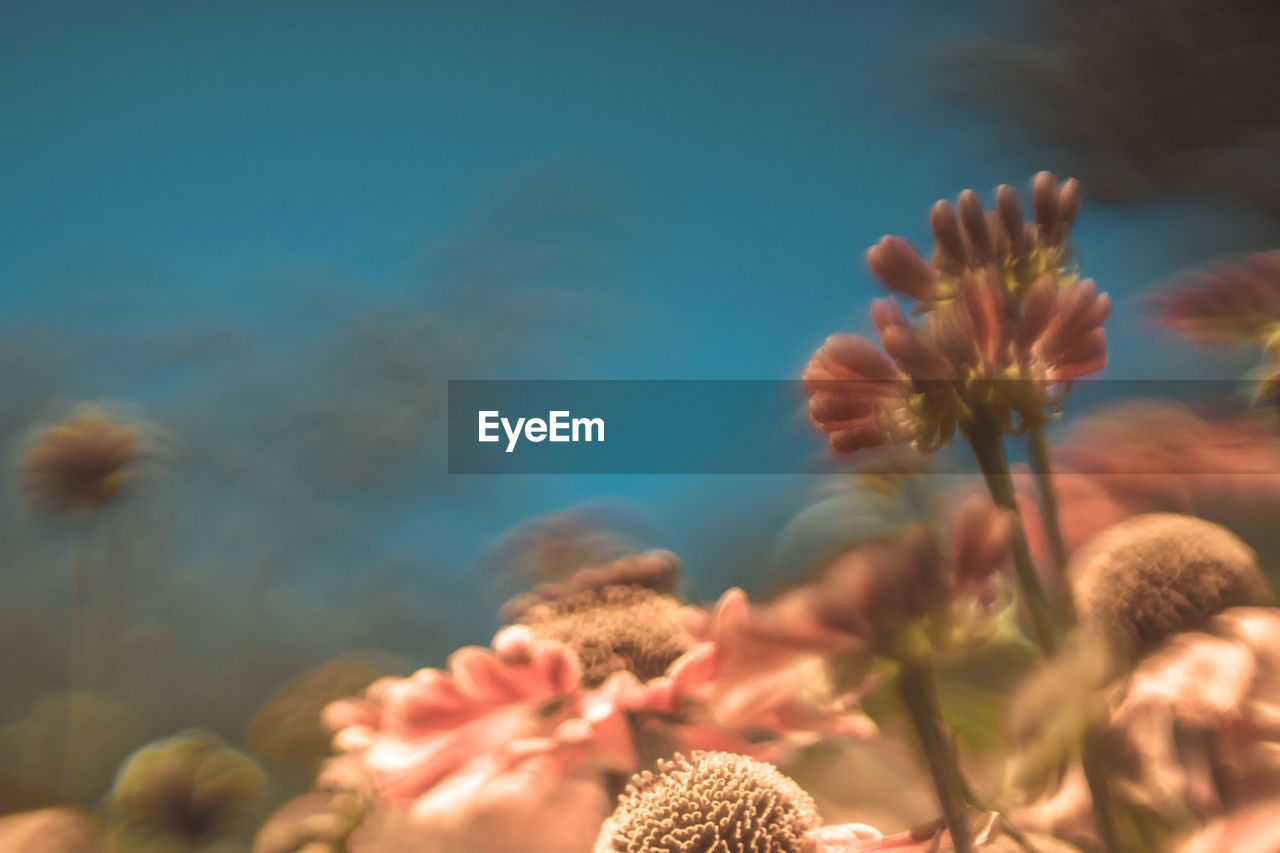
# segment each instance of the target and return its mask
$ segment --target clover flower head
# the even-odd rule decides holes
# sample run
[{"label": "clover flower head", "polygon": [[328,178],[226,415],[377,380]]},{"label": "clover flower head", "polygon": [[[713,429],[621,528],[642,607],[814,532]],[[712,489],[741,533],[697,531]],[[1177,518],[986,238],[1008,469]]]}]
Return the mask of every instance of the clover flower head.
[{"label": "clover flower head", "polygon": [[937,202],[930,214],[930,225],[936,245],[928,262],[904,239],[888,235],[868,251],[867,260],[874,274],[888,287],[922,304],[920,311],[930,311],[935,305],[957,298],[958,284],[967,274],[987,269],[995,270],[1009,296],[1016,302],[1031,284],[1047,274],[1062,287],[1075,280],[1068,235],[1081,206],[1080,186],[1074,179],[1059,183],[1051,173],[1041,171],[1032,182],[1033,222],[1024,222],[1022,206],[1015,190],[1004,184],[997,190],[995,210],[986,211],[974,190],[964,190],[954,204],[944,200]]},{"label": "clover flower head", "polygon": [[995,210],[985,211],[976,193],[966,189],[954,204],[939,200],[929,217],[936,247],[928,261],[902,238],[887,236],[867,252],[868,266],[887,287],[917,303],[914,314],[924,316],[912,323],[893,299],[873,301],[871,313],[883,351],[856,335],[833,335],[815,354],[803,376],[810,399],[810,418],[840,453],[904,441],[926,452],[946,445],[957,430],[969,436],[974,428],[1012,432],[1054,417],[1074,379],[1099,370],[1106,364],[1106,340],[1102,325],[1111,310],[1110,300],[1090,281],[1079,280],[1071,261],[1069,233],[1080,207],[1080,187],[1074,179],[1060,183],[1046,171],[1032,181],[1033,221],[1024,221],[1021,203],[1010,186],[998,188]]}]

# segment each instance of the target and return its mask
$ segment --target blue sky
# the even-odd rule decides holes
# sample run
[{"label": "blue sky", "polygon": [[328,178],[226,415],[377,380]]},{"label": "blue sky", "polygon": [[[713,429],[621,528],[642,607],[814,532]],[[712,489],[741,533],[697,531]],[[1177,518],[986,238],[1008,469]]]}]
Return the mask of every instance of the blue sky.
[{"label": "blue sky", "polygon": [[[448,248],[475,230],[501,241],[505,220],[485,217],[516,187],[542,187],[519,215],[537,216],[550,187],[566,188],[576,208],[567,219],[580,318],[558,337],[559,360],[506,373],[564,378],[788,378],[832,330],[866,330],[865,302],[877,292],[861,256],[883,233],[902,233],[924,245],[929,204],[969,186],[1022,185],[1052,158],[1007,144],[990,125],[930,100],[921,62],[931,42],[988,27],[992,7],[935,2],[500,2],[52,3],[6,3],[0,12],[0,325],[70,343],[109,327],[144,343],[196,335],[212,315],[245,327],[279,382],[311,369],[298,301],[315,281],[354,309],[390,304],[411,289],[428,306],[451,297],[432,290]],[[442,507],[419,499],[370,511],[368,537],[460,565],[518,519],[597,497],[618,496],[643,506],[661,543],[699,560],[698,512],[717,518],[769,503],[782,481],[594,477],[513,480],[501,504]],[[1088,272],[1120,297],[1112,327],[1114,375],[1171,377],[1192,369],[1191,357],[1155,340],[1126,297],[1198,258],[1203,243],[1171,235],[1192,229],[1217,246],[1226,228],[1212,212],[1175,206],[1135,212],[1086,208],[1077,232]],[[131,398],[161,408],[176,386],[199,387],[200,377],[158,379],[129,360],[89,364],[64,394]]]}]

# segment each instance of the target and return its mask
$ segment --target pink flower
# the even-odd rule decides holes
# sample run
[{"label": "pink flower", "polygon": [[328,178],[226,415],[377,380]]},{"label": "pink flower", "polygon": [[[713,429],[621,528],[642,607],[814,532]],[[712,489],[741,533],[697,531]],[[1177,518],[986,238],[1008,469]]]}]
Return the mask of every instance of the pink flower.
[{"label": "pink flower", "polygon": [[1178,849],[1178,853],[1222,853],[1227,850],[1233,853],[1271,853],[1280,848],[1280,802],[1273,801],[1242,810],[1210,823],[1184,842]]},{"label": "pink flower", "polygon": [[[1188,816],[1201,822],[1267,802],[1280,787],[1280,614],[1273,608],[1231,608],[1213,619],[1207,631],[1176,634],[1159,650],[1141,661],[1127,682],[1115,685],[1108,692],[1112,710],[1105,731],[1108,780],[1112,795],[1172,828],[1186,823]],[[1019,824],[1085,839],[1093,832],[1089,794],[1079,769],[1069,773],[1060,789],[1052,796],[1014,818]]]},{"label": "pink flower", "polygon": [[[1175,511],[1239,525],[1254,519],[1267,519],[1280,505],[1280,441],[1256,419],[1211,420],[1182,405],[1160,401],[1137,401],[1115,405],[1075,424],[1054,450],[1054,485],[1066,546],[1073,551],[1104,528],[1132,515],[1156,511]],[[1035,486],[1028,473],[1014,473],[1031,547],[1038,560],[1048,561],[1048,549],[1035,507]]]},{"label": "pink flower", "polygon": [[868,264],[885,285],[914,300],[928,304],[953,297],[953,282],[968,273],[986,268],[999,268],[1009,281],[1009,294],[1017,296],[1031,281],[1048,272],[1063,278],[1069,259],[1068,236],[1081,204],[1080,186],[1074,179],[1059,183],[1050,172],[1041,172],[1033,179],[1033,223],[1024,222],[1022,208],[1016,192],[1006,184],[998,188],[995,211],[985,211],[976,192],[964,190],[954,205],[946,201],[937,202],[930,213],[930,226],[936,242],[931,260],[927,263],[907,241],[887,236],[867,253]]},{"label": "pink flower", "polygon": [[467,771],[450,777],[405,809],[383,811],[365,825],[347,844],[353,853],[505,853],[516,850],[532,853],[589,853],[598,832],[612,805],[598,774],[588,766],[565,755],[542,754],[511,764],[491,755],[475,762]]},{"label": "pink flower", "polygon": [[1202,344],[1239,344],[1252,339],[1259,340],[1271,335],[1280,319],[1280,250],[1252,255],[1236,264],[1219,264],[1189,274],[1158,292],[1153,300],[1161,323]]},{"label": "pink flower", "polygon": [[706,721],[728,731],[766,733],[772,738],[782,736],[784,748],[803,745],[828,735],[862,738],[875,734],[875,727],[859,708],[860,685],[835,685],[827,671],[827,659],[836,654],[853,659],[866,652],[864,646],[853,638],[822,628],[803,609],[786,613],[786,606],[752,606],[741,589],[726,591],[700,629],[704,640],[673,665],[671,677],[675,697],[706,709]]},{"label": "pink flower", "polygon": [[810,362],[802,378],[810,395],[809,412],[814,424],[829,436],[831,447],[838,452],[846,453],[865,448],[911,440],[915,435],[906,410],[909,378],[867,340],[854,335],[838,334],[830,336]]},{"label": "pink flower", "polygon": [[382,678],[369,687],[362,699],[340,700],[325,708],[325,724],[337,732],[333,743],[340,752],[359,751],[381,797],[391,800],[412,799],[424,793],[480,753],[510,750],[522,739],[546,734],[548,722],[544,710],[548,704],[574,695],[580,688],[581,671],[575,656],[560,644],[535,641],[528,629],[518,625],[497,633],[490,650],[473,647],[461,649],[450,657],[446,671],[424,669],[407,678]]},{"label": "pink flower", "polygon": [[[888,837],[872,827],[862,824],[847,824],[821,827],[807,832],[799,853],[872,853],[876,851],[902,851],[906,853],[930,853],[934,851],[951,849],[951,835],[940,819]],[[979,845],[985,845],[1000,835],[995,814],[975,813],[969,816],[973,822],[972,843]]]},{"label": "pink flower", "polygon": [[853,335],[832,335],[813,357],[802,378],[810,395],[809,412],[814,425],[827,434],[833,450],[844,452],[909,440],[922,449],[934,449],[948,442],[958,427],[965,435],[976,420],[1012,431],[1015,420],[1042,421],[1045,409],[1059,405],[1055,392],[1066,383],[1100,369],[1106,362],[1106,340],[1102,325],[1110,311],[1110,301],[1089,281],[1076,281],[1060,290],[1057,280],[1047,273],[1031,285],[1021,303],[1009,305],[1002,276],[995,268],[965,274],[956,284],[956,299],[933,307],[919,323],[911,324],[892,300],[877,300],[871,307],[885,355],[864,339]]},{"label": "pink flower", "polygon": [[955,507],[948,517],[908,529],[895,537],[859,542],[834,559],[822,576],[797,590],[821,627],[856,637],[876,653],[885,653],[901,630],[922,619],[930,621],[929,627],[947,635],[970,619],[975,604],[979,615],[997,603],[998,571],[1009,561],[1013,523],[1007,513],[997,509],[986,496],[974,494]]}]

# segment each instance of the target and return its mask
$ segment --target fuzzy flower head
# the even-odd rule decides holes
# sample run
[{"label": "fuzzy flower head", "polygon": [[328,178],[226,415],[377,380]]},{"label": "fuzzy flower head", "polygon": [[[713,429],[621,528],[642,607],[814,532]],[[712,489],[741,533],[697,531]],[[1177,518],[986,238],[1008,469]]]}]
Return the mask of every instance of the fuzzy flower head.
[{"label": "fuzzy flower head", "polygon": [[39,430],[34,435],[20,462],[22,490],[28,502],[35,507],[54,512],[71,510],[92,511],[100,509],[118,499],[140,478],[145,464],[154,456],[156,448],[146,429],[95,407],[85,407],[74,412],[61,424]]},{"label": "fuzzy flower head", "polygon": [[536,637],[563,643],[576,653],[582,666],[584,684],[597,687],[615,672],[630,672],[642,681],[661,676],[672,663],[690,647],[680,617],[681,607],[675,600],[642,587],[610,586],[597,591],[585,591],[533,606],[521,616],[521,622],[529,627]]},{"label": "fuzzy flower head", "polygon": [[595,846],[596,853],[799,853],[805,833],[821,824],[814,802],[802,788],[771,765],[740,755],[712,752],[697,752],[658,763],[657,772],[644,771],[632,779],[613,814],[606,821]]},{"label": "fuzzy flower head", "polygon": [[1155,513],[1132,517],[1099,534],[1074,556],[1070,567],[1076,607],[1083,623],[1098,627],[1117,639],[1128,652],[1140,654],[1150,651],[1172,634],[1202,627],[1211,617],[1229,607],[1266,603],[1270,598],[1269,588],[1251,548],[1224,527],[1202,519],[1170,513]]},{"label": "fuzzy flower head", "polygon": [[535,637],[564,644],[575,652],[582,666],[584,685],[596,687],[616,672],[630,672],[642,681],[658,677],[691,646],[682,622],[680,602],[666,593],[674,587],[680,561],[668,551],[650,551],[579,570],[560,582],[541,584],[529,593],[508,603],[503,609],[504,616],[530,628]]}]

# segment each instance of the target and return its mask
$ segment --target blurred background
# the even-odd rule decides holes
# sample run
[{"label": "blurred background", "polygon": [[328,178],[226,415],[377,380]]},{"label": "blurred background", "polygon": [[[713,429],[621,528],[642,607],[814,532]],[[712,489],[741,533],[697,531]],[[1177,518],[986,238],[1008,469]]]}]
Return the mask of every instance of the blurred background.
[{"label": "blurred background", "polygon": [[[90,696],[117,722],[103,772],[136,744],[197,724],[236,741],[282,684],[338,656],[387,672],[438,664],[459,644],[488,642],[503,600],[572,560],[647,546],[675,550],[703,600],[735,584],[760,592],[794,579],[797,531],[791,520],[832,486],[817,477],[462,477],[444,473],[447,379],[793,379],[829,332],[870,330],[864,306],[878,292],[862,254],[886,232],[926,246],[928,206],[967,187],[1022,186],[1040,168],[1081,178],[1087,200],[1074,234],[1083,271],[1115,298],[1107,379],[1237,378],[1254,363],[1247,354],[1205,357],[1154,328],[1137,294],[1183,269],[1227,253],[1274,248],[1280,229],[1280,190],[1265,170],[1280,150],[1277,31],[1261,4],[1126,1],[1102,4],[901,2],[474,2],[50,3],[0,5],[0,443],[10,451],[0,481],[0,751],[74,710],[46,706],[67,687],[71,561],[85,560],[99,639]],[[123,502],[85,524],[26,508],[15,471],[27,437],[89,400],[147,423],[159,451],[154,472]],[[7,809],[40,799],[26,782]]]}]

